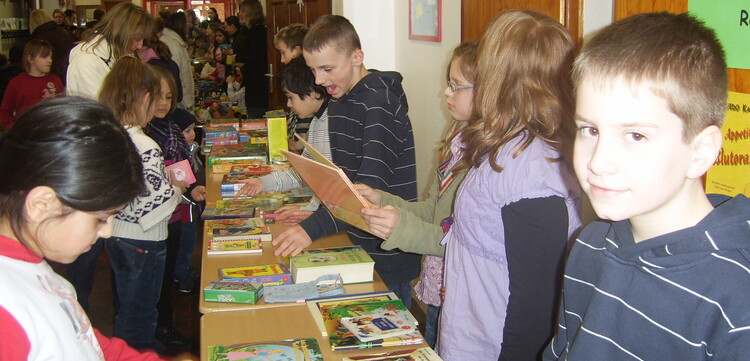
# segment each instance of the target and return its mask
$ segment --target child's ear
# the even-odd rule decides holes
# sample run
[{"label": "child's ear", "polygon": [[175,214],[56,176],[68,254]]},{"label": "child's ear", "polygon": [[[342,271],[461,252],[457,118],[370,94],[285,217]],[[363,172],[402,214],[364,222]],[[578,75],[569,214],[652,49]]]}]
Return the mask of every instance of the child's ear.
[{"label": "child's ear", "polygon": [[352,54],[352,61],[354,66],[362,66],[364,58],[364,52],[360,49],[356,49]]},{"label": "child's ear", "polygon": [[723,137],[720,128],[712,124],[696,135],[691,142],[693,150],[693,159],[687,175],[688,178],[695,179],[699,178],[705,174],[710,167],[714,164],[721,150]]},{"label": "child's ear", "polygon": [[29,218],[28,221],[38,224],[53,215],[57,215],[60,213],[61,203],[57,197],[56,193],[52,188],[45,186],[39,186],[32,189],[27,196],[25,200],[25,206],[26,212]]}]

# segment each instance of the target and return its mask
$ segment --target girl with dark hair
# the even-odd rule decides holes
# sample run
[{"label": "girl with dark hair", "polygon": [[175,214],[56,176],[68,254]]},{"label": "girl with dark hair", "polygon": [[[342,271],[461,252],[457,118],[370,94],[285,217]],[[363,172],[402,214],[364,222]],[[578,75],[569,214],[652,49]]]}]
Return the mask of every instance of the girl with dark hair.
[{"label": "girl with dark hair", "polygon": [[98,238],[112,235],[114,217],[124,206],[146,191],[140,156],[132,141],[109,109],[93,101],[81,98],[57,98],[32,107],[21,116],[14,127],[0,139],[0,210],[0,330],[0,360],[31,360],[54,359],[79,360],[161,360],[155,353],[140,353],[129,347],[120,339],[106,337],[96,330],[76,300],[74,288],[51,269],[46,260],[69,264],[92,246]]},{"label": "girl with dark hair", "polygon": [[178,66],[180,70],[180,74],[183,100],[178,104],[184,109],[193,109],[194,101],[195,86],[193,80],[193,69],[191,59],[189,55],[186,41],[188,26],[185,13],[181,12],[171,14],[167,19],[163,33],[160,40],[167,45],[172,55],[172,59]]}]

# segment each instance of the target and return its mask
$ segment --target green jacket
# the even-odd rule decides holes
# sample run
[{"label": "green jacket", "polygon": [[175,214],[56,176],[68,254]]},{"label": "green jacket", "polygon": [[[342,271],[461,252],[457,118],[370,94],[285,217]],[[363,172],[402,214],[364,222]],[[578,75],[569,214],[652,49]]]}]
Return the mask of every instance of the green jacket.
[{"label": "green jacket", "polygon": [[441,199],[437,199],[439,192],[439,181],[436,175],[429,189],[428,197],[422,201],[414,202],[408,202],[397,196],[381,191],[381,206],[390,205],[400,210],[400,221],[391,235],[380,246],[387,251],[398,247],[402,251],[439,256],[444,256],[446,247],[439,245],[445,234],[440,224],[443,219],[452,215],[455,196],[457,189],[467,173],[467,168],[457,174]]}]

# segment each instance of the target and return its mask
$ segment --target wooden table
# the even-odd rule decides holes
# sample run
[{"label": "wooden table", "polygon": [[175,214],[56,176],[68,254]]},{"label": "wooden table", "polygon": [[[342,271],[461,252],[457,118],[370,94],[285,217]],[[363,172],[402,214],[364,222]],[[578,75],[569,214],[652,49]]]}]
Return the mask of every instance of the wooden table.
[{"label": "wooden table", "polygon": [[208,346],[215,345],[227,345],[248,342],[276,341],[285,339],[313,337],[317,339],[325,361],[339,360],[347,356],[370,354],[423,347],[427,347],[426,342],[419,345],[394,346],[352,350],[332,351],[327,337],[323,337],[307,307],[297,307],[272,308],[229,312],[217,312],[206,314],[201,317],[201,334],[200,356],[203,361],[208,360]]}]

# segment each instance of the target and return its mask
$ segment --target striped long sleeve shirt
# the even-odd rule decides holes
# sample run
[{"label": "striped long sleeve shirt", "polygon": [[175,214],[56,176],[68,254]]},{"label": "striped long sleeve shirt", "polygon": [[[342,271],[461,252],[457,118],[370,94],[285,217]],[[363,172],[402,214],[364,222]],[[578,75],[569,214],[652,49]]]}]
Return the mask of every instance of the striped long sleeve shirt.
[{"label": "striped long sleeve shirt", "polygon": [[736,197],[710,196],[715,209],[695,226],[635,243],[628,221],[612,222],[596,222],[588,226],[576,240],[567,263],[557,334],[545,352],[544,360],[747,360],[750,356],[750,203],[746,197],[740,195]]}]

